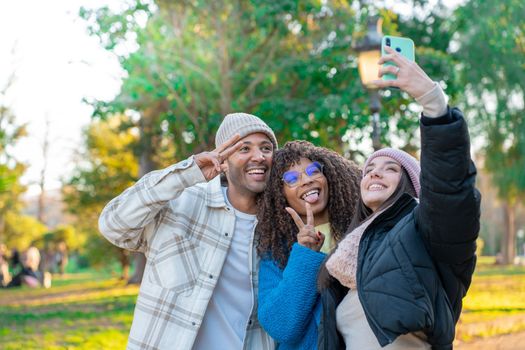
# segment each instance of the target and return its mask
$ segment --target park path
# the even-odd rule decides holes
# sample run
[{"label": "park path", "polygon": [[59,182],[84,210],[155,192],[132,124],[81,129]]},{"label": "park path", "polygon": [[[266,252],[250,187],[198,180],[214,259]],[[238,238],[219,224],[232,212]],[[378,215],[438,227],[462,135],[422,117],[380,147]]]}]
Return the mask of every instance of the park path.
[{"label": "park path", "polygon": [[525,332],[521,332],[519,333],[515,333],[477,340],[472,342],[459,344],[454,346],[454,350],[525,350]]},{"label": "park path", "polygon": [[77,303],[83,301],[87,301],[99,298],[118,297],[129,295],[133,296],[138,294],[138,286],[132,285],[128,285],[123,281],[114,279],[108,280],[99,280],[94,278],[87,281],[79,281],[79,283],[61,286],[57,287],[53,286],[48,289],[37,288],[33,289],[23,288],[24,289],[14,288],[1,290],[0,303],[0,307],[5,306],[14,306],[27,307],[70,302]]}]

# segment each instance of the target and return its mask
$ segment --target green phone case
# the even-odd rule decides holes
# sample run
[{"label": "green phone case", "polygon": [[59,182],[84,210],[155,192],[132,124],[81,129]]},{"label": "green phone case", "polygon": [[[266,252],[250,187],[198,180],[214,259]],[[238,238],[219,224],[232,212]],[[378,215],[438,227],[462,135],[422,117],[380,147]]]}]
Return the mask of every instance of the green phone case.
[{"label": "green phone case", "polygon": [[[381,56],[385,55],[387,54],[384,48],[385,46],[389,46],[411,61],[415,61],[415,52],[414,43],[411,39],[402,37],[388,36],[383,36],[381,44]],[[395,80],[396,76],[392,74],[386,74],[382,76],[382,80]],[[388,66],[395,66],[395,63],[388,62],[383,65]],[[388,42],[391,45],[387,45]]]}]

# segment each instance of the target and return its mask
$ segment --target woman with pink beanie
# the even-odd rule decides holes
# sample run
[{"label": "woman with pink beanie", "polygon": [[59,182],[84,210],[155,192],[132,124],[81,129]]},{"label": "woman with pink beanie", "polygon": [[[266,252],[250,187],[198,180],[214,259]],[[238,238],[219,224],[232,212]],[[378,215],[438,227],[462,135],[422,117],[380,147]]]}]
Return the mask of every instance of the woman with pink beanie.
[{"label": "woman with pink beanie", "polygon": [[378,150],[369,157],[364,165],[360,188],[361,198],[347,233],[324,263],[318,279],[323,308],[319,333],[318,349],[451,349],[455,334],[455,326],[461,313],[462,301],[469,287],[476,262],[475,249],[479,230],[480,194],[475,188],[476,169],[470,157],[470,145],[467,125],[460,110],[447,107],[445,96],[439,85],[432,80],[414,63],[391,50],[379,63],[391,60],[395,65],[381,68],[380,75],[388,73],[397,75],[397,81],[375,81],[379,87],[392,86],[400,88],[416,99],[424,107],[420,121],[421,137],[421,163],[405,152],[390,148]]}]

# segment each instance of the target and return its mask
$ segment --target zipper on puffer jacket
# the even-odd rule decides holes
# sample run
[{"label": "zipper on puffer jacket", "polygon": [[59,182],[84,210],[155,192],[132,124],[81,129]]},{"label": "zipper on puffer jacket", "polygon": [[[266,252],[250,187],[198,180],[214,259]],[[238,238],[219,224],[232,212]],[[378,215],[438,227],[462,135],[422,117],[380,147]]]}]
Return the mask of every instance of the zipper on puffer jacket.
[{"label": "zipper on puffer jacket", "polygon": [[[389,208],[385,212],[381,214],[370,224],[361,237],[359,244],[356,274],[358,298],[363,308],[366,318],[372,322],[373,324],[372,330],[377,338],[377,333],[384,337],[390,344],[395,340],[388,336],[378,324],[372,315],[368,311],[366,305],[361,297],[362,293],[361,269],[364,256],[369,248],[368,242],[371,236],[370,232],[380,223],[384,221],[388,221],[394,218],[399,217],[396,223],[408,214],[402,213],[407,207],[413,203],[414,199],[407,194],[404,194]],[[388,235],[388,232],[384,233]]]},{"label": "zipper on puffer jacket", "polygon": [[374,327],[370,326],[376,337],[378,332],[391,344],[396,340],[389,337],[378,324],[372,315],[368,312],[367,307],[361,298],[363,293],[361,279],[361,271],[362,263],[368,249],[368,242],[371,236],[371,231],[381,223],[386,221],[387,222],[395,218],[399,217],[396,223],[409,214],[403,211],[412,210],[415,206],[414,204],[415,200],[408,194],[403,194],[392,206],[379,215],[366,229],[359,242],[359,249],[357,255],[357,269],[356,273],[357,287],[357,295],[365,313],[366,319],[372,321]]},{"label": "zipper on puffer jacket", "polygon": [[357,292],[359,300],[363,308],[365,315],[368,320],[372,321],[373,325],[372,330],[376,336],[378,331],[388,342],[390,344],[395,340],[392,339],[385,333],[371,314],[367,311],[367,305],[363,301],[361,297],[362,293],[361,272],[360,266],[361,267],[364,254],[368,248],[368,244],[366,244],[366,247],[362,247],[364,242],[368,243],[370,234],[365,239],[366,231],[361,238],[359,245],[356,273],[357,285]]}]

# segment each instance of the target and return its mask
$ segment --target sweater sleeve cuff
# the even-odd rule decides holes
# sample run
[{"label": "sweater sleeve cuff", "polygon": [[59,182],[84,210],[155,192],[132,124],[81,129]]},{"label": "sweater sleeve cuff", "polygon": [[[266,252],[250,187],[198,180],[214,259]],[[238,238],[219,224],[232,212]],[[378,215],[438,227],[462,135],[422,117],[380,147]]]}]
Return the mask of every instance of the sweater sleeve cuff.
[{"label": "sweater sleeve cuff", "polygon": [[307,260],[316,261],[321,264],[324,259],[325,259],[326,255],[325,253],[315,251],[311,249],[301,245],[299,243],[295,242],[292,247],[292,250],[290,255],[299,256],[300,256],[307,259]]},{"label": "sweater sleeve cuff", "polygon": [[423,106],[423,115],[432,118],[438,117],[444,115],[447,111],[447,98],[440,85],[436,82],[434,82],[434,87],[430,90],[421,96],[416,98],[416,101]]},{"label": "sweater sleeve cuff", "polygon": [[451,123],[456,120],[453,116],[451,112],[449,107],[447,105],[446,113],[438,117],[430,117],[423,115],[422,116],[420,120],[421,124],[425,126],[440,125],[450,124]]}]

